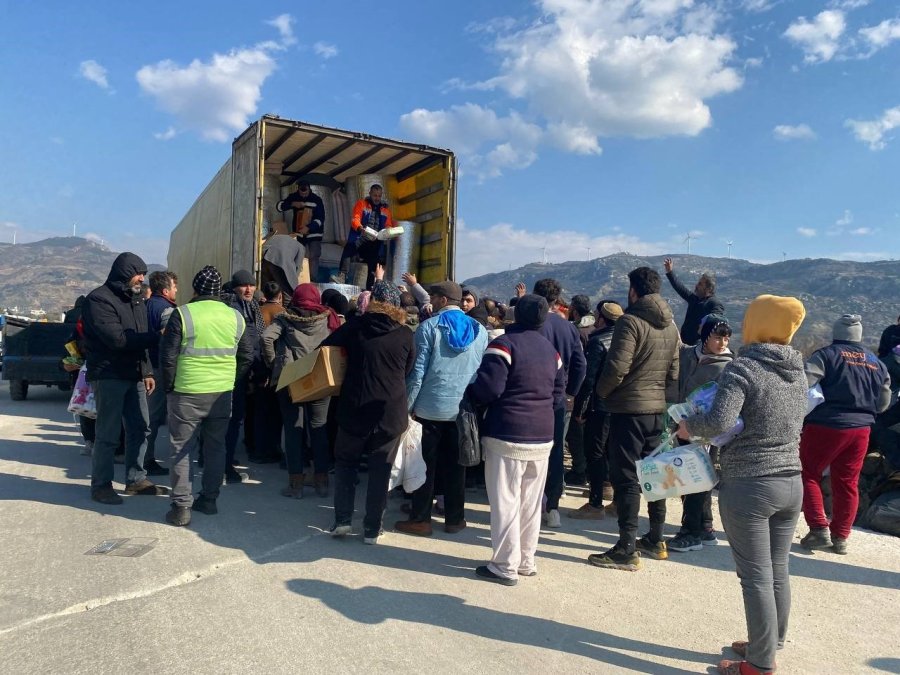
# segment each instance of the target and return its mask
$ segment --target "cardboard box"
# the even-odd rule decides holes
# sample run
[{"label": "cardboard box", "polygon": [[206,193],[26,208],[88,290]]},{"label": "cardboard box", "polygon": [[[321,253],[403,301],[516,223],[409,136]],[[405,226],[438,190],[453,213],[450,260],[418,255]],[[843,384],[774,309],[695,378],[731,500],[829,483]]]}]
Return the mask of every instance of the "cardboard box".
[{"label": "cardboard box", "polygon": [[339,394],[346,370],[346,354],[344,348],[332,347],[323,347],[285,366],[279,378],[277,390],[288,387],[291,400],[296,403],[318,400],[327,396]]}]

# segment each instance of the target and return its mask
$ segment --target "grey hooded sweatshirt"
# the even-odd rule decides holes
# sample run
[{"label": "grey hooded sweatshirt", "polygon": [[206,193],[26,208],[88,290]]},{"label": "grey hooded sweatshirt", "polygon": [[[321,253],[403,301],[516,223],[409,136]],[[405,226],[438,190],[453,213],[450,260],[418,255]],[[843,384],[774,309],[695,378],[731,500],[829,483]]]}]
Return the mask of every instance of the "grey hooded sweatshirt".
[{"label": "grey hooded sweatshirt", "polygon": [[732,428],[741,415],[746,429],[720,450],[721,479],[795,474],[800,472],[799,444],[807,403],[807,383],[802,354],[789,346],[765,343],[753,343],[742,348],[737,358],[724,369],[718,380],[718,391],[710,412],[688,418],[685,423],[692,435],[712,438]]}]

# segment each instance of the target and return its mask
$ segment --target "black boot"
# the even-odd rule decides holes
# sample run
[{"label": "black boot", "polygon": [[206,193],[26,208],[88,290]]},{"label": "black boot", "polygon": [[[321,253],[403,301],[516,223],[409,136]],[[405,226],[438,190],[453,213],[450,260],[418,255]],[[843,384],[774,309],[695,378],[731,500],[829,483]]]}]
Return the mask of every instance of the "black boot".
[{"label": "black boot", "polygon": [[180,506],[176,504],[172,504],[171,508],[165,517],[166,522],[175,526],[186,526],[190,524],[191,520],[191,509],[185,506]]}]

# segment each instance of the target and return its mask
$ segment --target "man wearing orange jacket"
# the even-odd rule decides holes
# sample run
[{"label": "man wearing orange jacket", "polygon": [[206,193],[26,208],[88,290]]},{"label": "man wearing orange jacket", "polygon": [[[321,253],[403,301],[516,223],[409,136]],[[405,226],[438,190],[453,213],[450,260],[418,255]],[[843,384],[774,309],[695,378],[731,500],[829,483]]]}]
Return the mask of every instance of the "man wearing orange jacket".
[{"label": "man wearing orange jacket", "polygon": [[394,226],[392,214],[386,203],[382,201],[383,187],[375,183],[370,189],[368,197],[358,200],[354,207],[349,236],[341,260],[342,270],[346,260],[356,257],[360,262],[364,262],[368,265],[367,289],[371,289],[374,282],[375,266],[380,263],[384,266],[387,253],[387,243],[377,239],[378,232]]}]

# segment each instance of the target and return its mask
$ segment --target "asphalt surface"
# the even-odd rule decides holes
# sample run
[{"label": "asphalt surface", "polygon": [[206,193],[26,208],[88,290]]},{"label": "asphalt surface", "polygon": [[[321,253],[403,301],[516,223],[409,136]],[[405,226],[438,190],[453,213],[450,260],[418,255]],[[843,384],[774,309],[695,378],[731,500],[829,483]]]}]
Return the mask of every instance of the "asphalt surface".
[{"label": "asphalt surface", "polygon": [[[542,531],[538,558],[539,574],[509,589],[476,579],[473,568],[489,559],[489,516],[484,492],[469,491],[468,529],[451,536],[436,527],[433,539],[418,539],[389,531],[401,517],[399,498],[390,501],[385,534],[378,546],[363,546],[357,510],[356,535],[336,541],[323,532],[332,523],[332,502],[312,496],[297,502],[277,494],[287,479],[278,467],[250,465],[251,482],[223,488],[216,517],[196,513],[190,528],[174,528],[162,522],[169,503],[167,497],[126,497],[123,506],[103,506],[89,500],[90,459],[79,455],[81,436],[66,409],[67,395],[51,389],[32,389],[26,402],[11,402],[3,382],[0,403],[0,673],[282,673],[293,672],[582,673],[709,673],[721,657],[734,657],[727,645],[746,636],[740,590],[727,542],[663,561],[646,560],[638,573],[594,569],[585,562],[587,555],[615,543],[615,519],[591,522],[563,518],[563,529]],[[852,534],[850,555],[792,553],[793,610],[787,647],[778,654],[779,673],[900,673],[900,540],[860,530]],[[84,555],[102,541],[117,538],[154,538],[157,544],[141,558]],[[580,490],[567,490],[563,511],[584,503]],[[678,500],[669,500],[669,533],[681,517]]]}]

